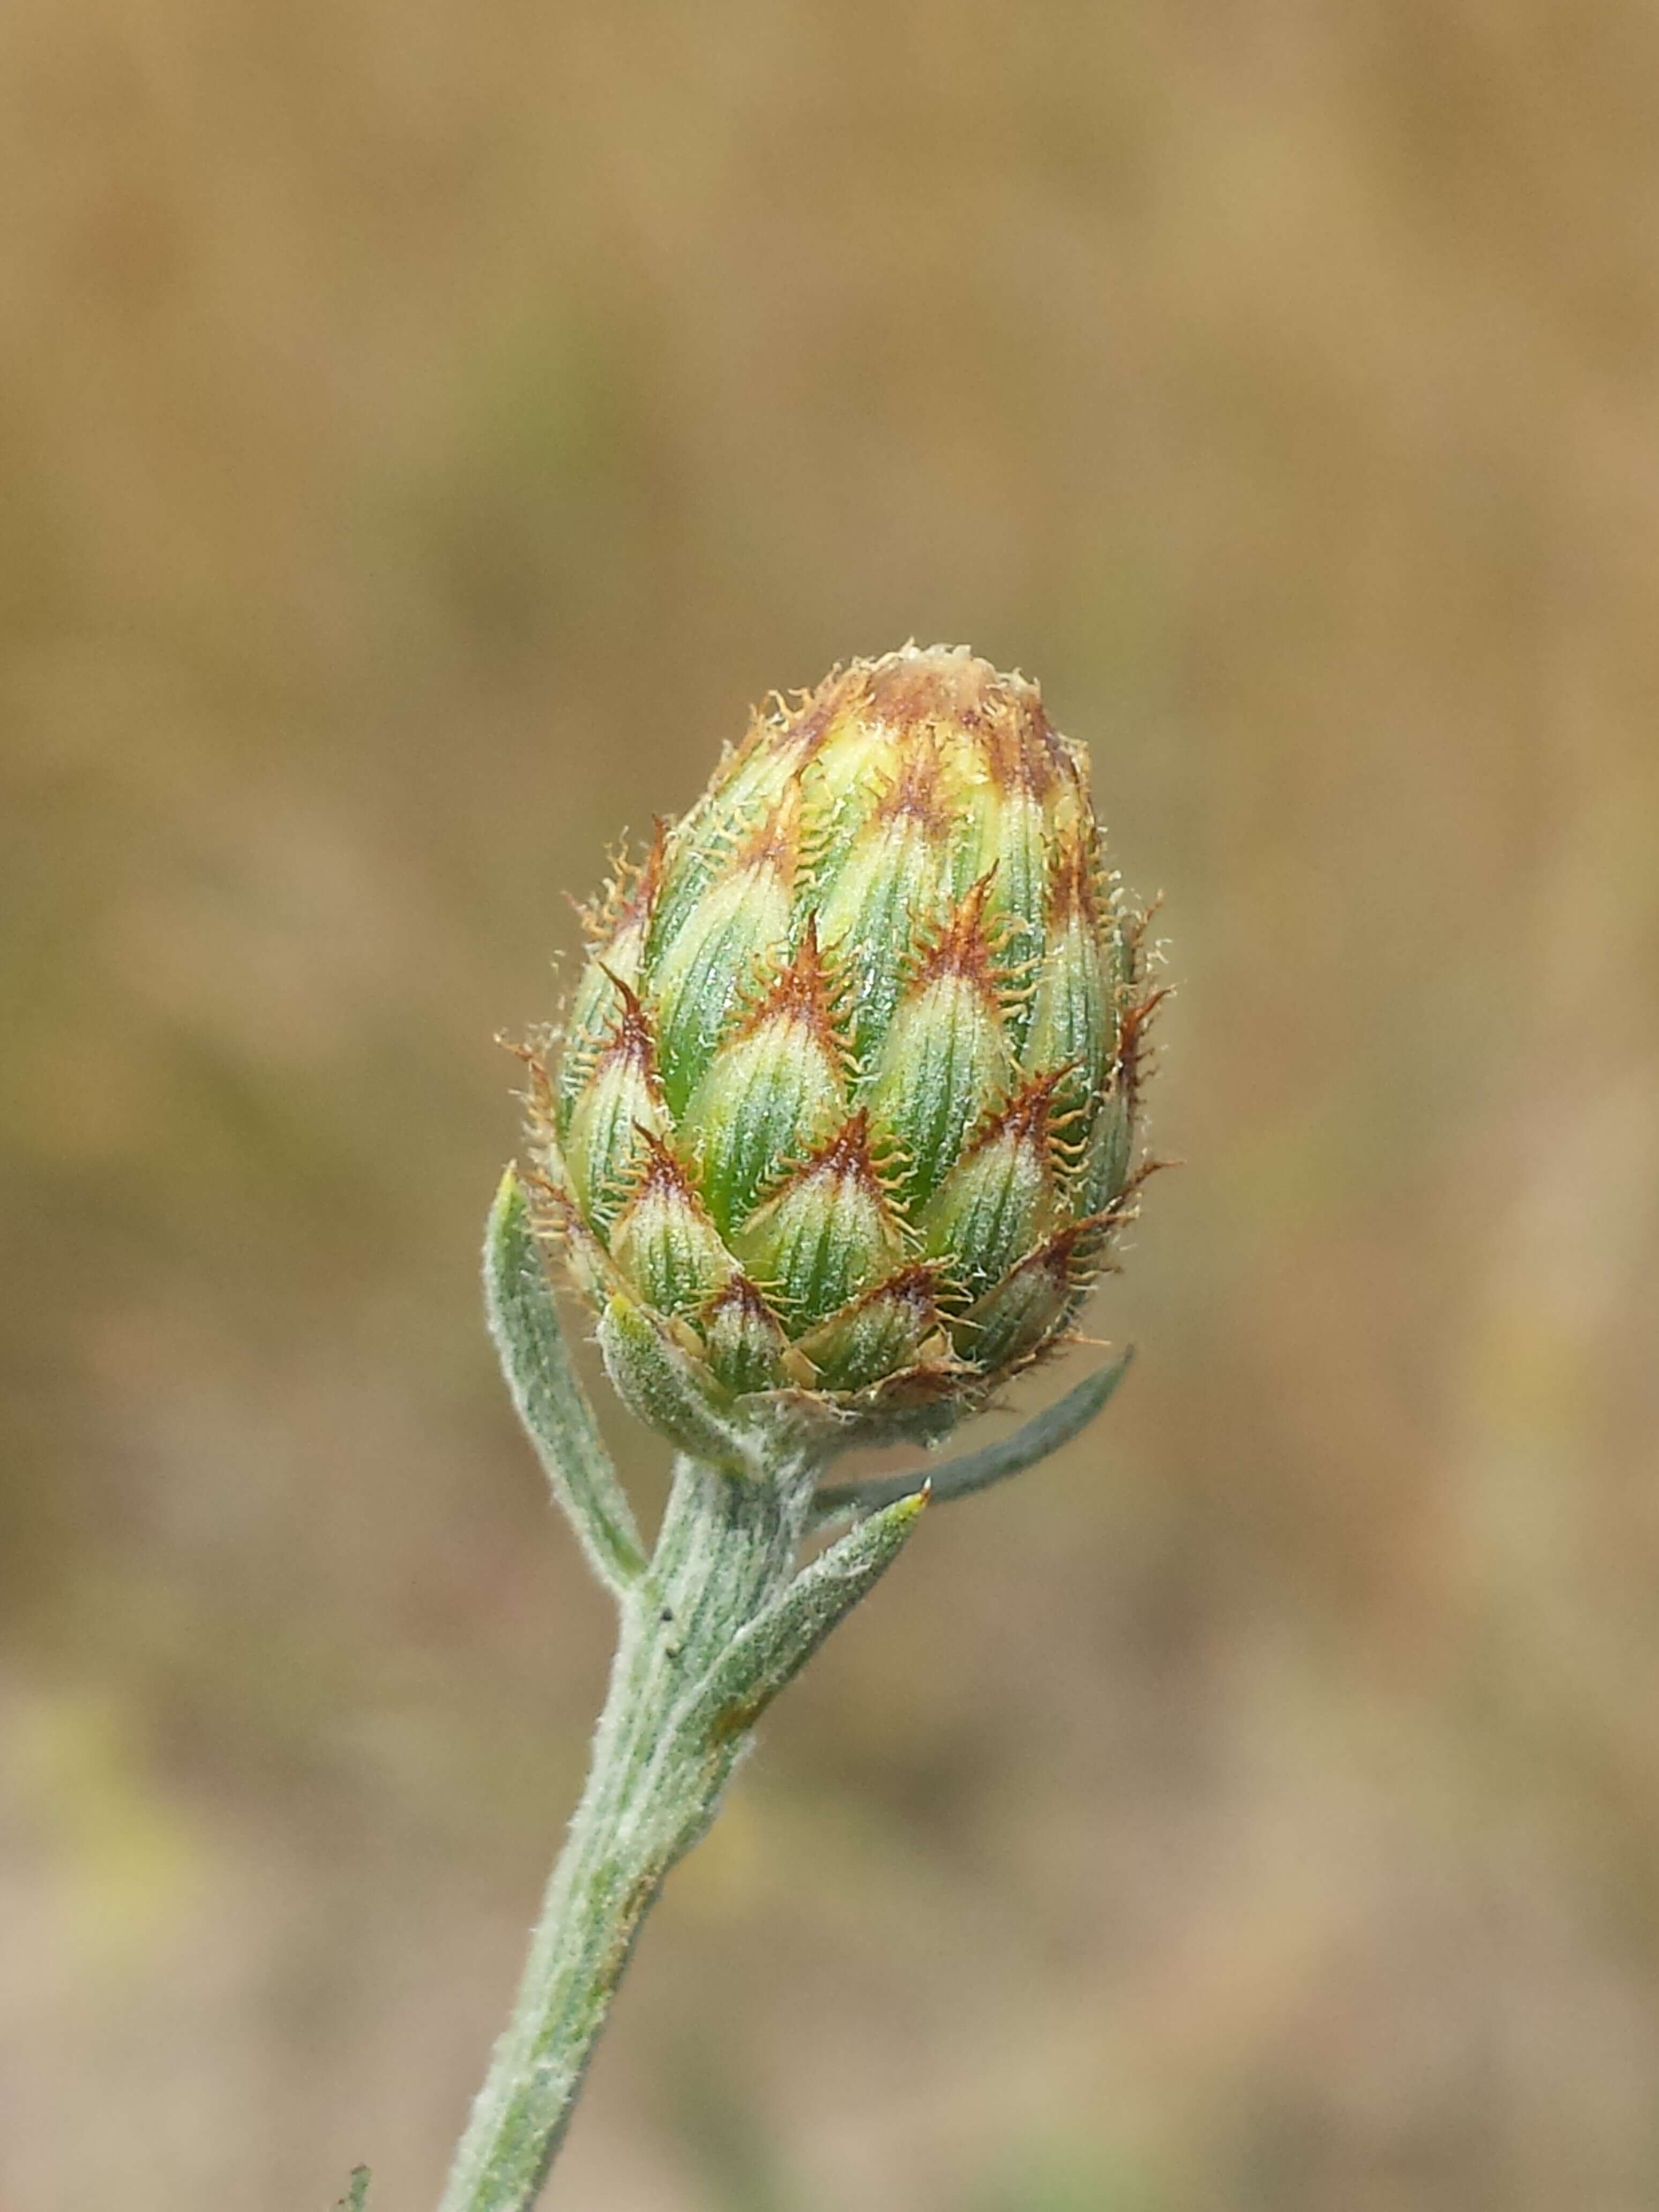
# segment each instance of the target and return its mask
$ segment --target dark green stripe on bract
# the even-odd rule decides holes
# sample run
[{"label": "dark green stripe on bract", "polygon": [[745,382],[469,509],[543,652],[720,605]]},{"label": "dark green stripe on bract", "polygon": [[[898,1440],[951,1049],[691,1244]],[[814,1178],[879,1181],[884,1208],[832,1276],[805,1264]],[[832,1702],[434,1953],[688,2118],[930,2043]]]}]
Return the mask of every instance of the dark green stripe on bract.
[{"label": "dark green stripe on bract", "polygon": [[736,1397],[781,1386],[787,1381],[782,1363],[787,1344],[781,1328],[755,1287],[739,1276],[704,1311],[699,1319],[708,1364],[720,1383]]},{"label": "dark green stripe on bract", "polygon": [[860,1127],[854,1132],[845,1158],[828,1156],[802,1170],[733,1235],[734,1249],[744,1265],[797,1328],[817,1322],[897,1266],[903,1256],[902,1243],[871,1169]]},{"label": "dark green stripe on bract", "polygon": [[577,984],[566,1019],[557,1083],[557,1130],[562,1139],[568,1133],[573,1109],[611,1029],[617,1009],[618,995],[612,977],[597,958],[590,958]]},{"label": "dark green stripe on bract", "polygon": [[1068,1311],[1072,1296],[1070,1231],[1024,1261],[952,1325],[951,1335],[961,1357],[993,1373],[1026,1357],[1061,1326]]},{"label": "dark green stripe on bract", "polygon": [[1037,799],[1030,792],[993,792],[982,799],[982,820],[975,854],[976,875],[988,878],[988,917],[996,929],[999,962],[1009,978],[1019,986],[1005,1010],[1011,1041],[1018,1054],[1032,1018],[1032,1002],[1029,989],[1043,944],[1044,919],[1048,901],[1048,862],[1043,811]]},{"label": "dark green stripe on bract", "polygon": [[1065,1068],[1056,1095],[1056,1112],[1089,1108],[1097,1098],[1108,1064],[1108,1008],[1106,983],[1099,945],[1083,915],[1073,915],[1055,929],[1036,979],[1031,1023],[1024,1046],[1024,1064],[1034,1072]]},{"label": "dark green stripe on bract", "polygon": [[610,1233],[610,1251],[617,1267],[656,1311],[673,1316],[702,1304],[728,1281],[735,1272],[732,1261],[678,1165],[664,1146],[654,1146],[641,1184]]},{"label": "dark green stripe on bract", "polygon": [[799,1349],[817,1368],[822,1387],[833,1390],[860,1390],[909,1365],[939,1322],[932,1270],[919,1267],[909,1268],[862,1296],[801,1340]]},{"label": "dark green stripe on bract", "polygon": [[763,963],[786,950],[789,924],[789,893],[773,870],[735,869],[708,892],[653,967],[649,982],[657,1018],[658,1050],[665,1096],[672,1114],[683,1112],[699,1079],[707,1069]]},{"label": "dark green stripe on bract", "polygon": [[844,1115],[846,1103],[837,1066],[810,1021],[792,1012],[769,1018],[720,1048],[687,1105],[682,1127],[698,1164],[701,1193],[716,1224],[725,1235],[745,1217],[766,1188],[822,1144]]},{"label": "dark green stripe on bract", "polygon": [[1136,1134],[1131,1103],[1123,1089],[1115,1086],[1100,1104],[1078,1173],[1073,1211],[1079,1218],[1103,1212],[1123,1193],[1132,1170]]},{"label": "dark green stripe on bract", "polygon": [[881,1135],[890,1135],[900,1156],[899,1183],[911,1208],[924,1205],[958,1155],[965,1137],[1005,1096],[1012,1070],[1012,1058],[1000,1015],[974,979],[952,971],[934,976],[901,1006],[889,1030],[867,1097],[873,1126]]},{"label": "dark green stripe on bract", "polygon": [[577,1099],[570,1120],[567,1156],[573,1188],[591,1225],[603,1234],[623,1205],[645,1146],[644,1130],[656,1135],[661,1128],[660,1109],[643,1052],[624,1041],[605,1051]]},{"label": "dark green stripe on bract", "polygon": [[818,917],[819,935],[845,981],[851,1045],[856,1060],[867,1069],[893,1017],[914,945],[942,921],[946,901],[946,883],[921,825],[902,818],[870,836],[848,859],[841,874],[826,886]]},{"label": "dark green stripe on bract", "polygon": [[946,1265],[960,1290],[970,1298],[990,1285],[1037,1243],[1054,1225],[1054,1190],[1045,1142],[1024,1129],[1005,1129],[953,1169],[921,1215],[925,1253]]}]

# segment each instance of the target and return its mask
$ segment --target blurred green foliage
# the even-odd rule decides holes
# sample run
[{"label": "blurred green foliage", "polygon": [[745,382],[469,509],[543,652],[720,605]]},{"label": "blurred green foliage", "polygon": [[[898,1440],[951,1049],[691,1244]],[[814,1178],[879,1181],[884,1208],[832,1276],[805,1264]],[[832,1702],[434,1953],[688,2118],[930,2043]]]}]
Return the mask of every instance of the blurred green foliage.
[{"label": "blurred green foliage", "polygon": [[[515,1120],[493,1037],[551,1011],[547,963],[621,828],[687,803],[752,698],[915,633],[1025,666],[1095,756],[1097,794],[1133,883],[1165,892],[1176,983],[1153,1108],[1168,1176],[1094,1325],[1143,1352],[1103,1429],[1028,1481],[944,1516],[774,1719],[730,1811],[654,1921],[561,2172],[564,2201],[634,2211],[1094,2212],[1634,2212],[1659,2200],[1659,17],[1630,0],[1380,5],[606,4],[15,5],[0,25],[0,2201],[21,2212],[326,2205],[362,2158],[381,2207],[429,2202],[501,2010],[599,1694],[608,1626],[514,1431],[478,1324],[472,1252]],[[618,1419],[617,1442],[647,1495],[661,1465]]]}]

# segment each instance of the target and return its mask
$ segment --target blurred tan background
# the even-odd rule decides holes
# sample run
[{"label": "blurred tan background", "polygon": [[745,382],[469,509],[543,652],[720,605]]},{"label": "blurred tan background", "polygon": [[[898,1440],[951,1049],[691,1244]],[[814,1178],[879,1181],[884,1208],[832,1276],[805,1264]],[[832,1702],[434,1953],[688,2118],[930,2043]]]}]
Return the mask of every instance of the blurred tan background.
[{"label": "blurred tan background", "polygon": [[[608,842],[688,801],[754,698],[915,633],[1024,666],[1080,738],[1129,880],[1165,896],[1173,976],[1154,1133],[1188,1167],[1162,1179],[1093,1326],[1143,1354],[1105,1425],[1039,1475],[939,1518],[773,1719],[724,1819],[651,1925],[551,2197],[574,2212],[1637,2212],[1659,2186],[1659,15],[1632,0],[1103,6],[414,0],[13,0],[0,29],[0,627],[3,631],[0,2207],[6,2212],[323,2212],[362,2158],[380,2212],[429,2204],[503,2008],[600,1690],[609,1626],[506,1411],[477,1316],[476,1237],[515,1121],[495,1032],[538,1018]],[[611,1431],[647,1497],[662,1459],[618,1414]]]}]

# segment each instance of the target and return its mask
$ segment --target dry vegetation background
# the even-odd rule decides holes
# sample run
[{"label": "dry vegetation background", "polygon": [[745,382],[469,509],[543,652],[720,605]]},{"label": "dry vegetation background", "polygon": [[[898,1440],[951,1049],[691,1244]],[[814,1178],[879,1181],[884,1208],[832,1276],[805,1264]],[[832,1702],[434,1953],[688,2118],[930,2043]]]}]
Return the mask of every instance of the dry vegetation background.
[{"label": "dry vegetation background", "polygon": [[[674,1878],[619,2009],[552,2201],[611,2212],[1635,2212],[1659,2203],[1659,16],[1637,1],[13,0],[0,27],[0,628],[3,633],[0,2205],[4,2212],[319,2212],[365,2158],[380,2212],[430,2203],[514,1974],[600,1688],[608,1623],[514,1434],[476,1316],[476,1238],[516,1138],[498,1030],[541,1017],[603,847],[700,786],[718,743],[770,687],[915,635],[966,641],[1040,676],[1061,726],[1092,744],[1097,789],[1133,882],[1164,890],[1179,996],[1155,1090],[1156,1137],[1191,1164],[1157,1185],[1096,1328],[1143,1349],[1098,1436],[1024,1484],[940,1517],[770,1724],[714,1839]],[[648,1491],[656,1450],[617,1416],[625,1464]]]}]

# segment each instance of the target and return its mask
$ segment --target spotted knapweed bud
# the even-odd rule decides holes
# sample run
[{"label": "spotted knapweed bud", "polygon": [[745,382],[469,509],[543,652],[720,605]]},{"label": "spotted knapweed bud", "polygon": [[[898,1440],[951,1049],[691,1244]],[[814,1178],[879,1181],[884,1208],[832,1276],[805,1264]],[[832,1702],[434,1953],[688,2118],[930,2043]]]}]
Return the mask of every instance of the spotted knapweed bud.
[{"label": "spotted knapweed bud", "polygon": [[1088,790],[1087,753],[1050,726],[1036,686],[957,649],[906,649],[837,671],[793,708],[775,701],[722,761],[707,793],[587,915],[590,955],[559,1029],[528,1054],[538,1220],[559,1237],[578,1285],[595,1307],[611,1378],[634,1408],[687,1446],[787,1419],[834,1444],[942,1434],[1004,1381],[1060,1344],[1138,1188],[1142,1046],[1150,1009],[1144,924],[1107,868]]}]

